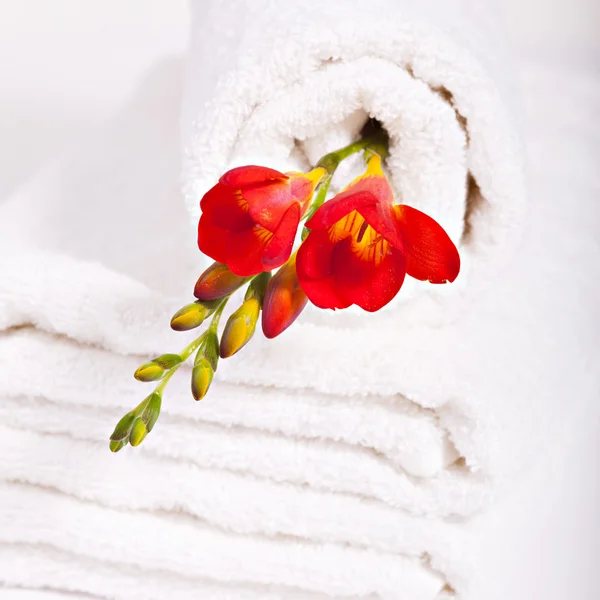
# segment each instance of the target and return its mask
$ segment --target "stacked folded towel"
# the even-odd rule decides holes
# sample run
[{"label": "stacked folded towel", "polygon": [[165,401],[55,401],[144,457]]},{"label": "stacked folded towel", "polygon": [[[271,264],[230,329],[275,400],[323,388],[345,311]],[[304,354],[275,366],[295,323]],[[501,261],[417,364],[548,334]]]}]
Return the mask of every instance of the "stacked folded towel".
[{"label": "stacked folded towel", "polygon": [[[117,419],[146,396],[147,389],[130,377],[137,366],[153,355],[182,348],[188,337],[168,330],[168,318],[187,298],[204,265],[177,190],[180,157],[177,127],[183,79],[178,61],[162,65],[128,108],[78,151],[49,167],[0,208],[0,507],[0,582],[7,586],[57,589],[122,600],[174,598],[257,599],[380,598],[396,600],[500,599],[507,589],[490,577],[490,566],[503,541],[486,537],[494,528],[480,513],[490,510],[490,500],[513,485],[524,465],[530,470],[551,440],[559,443],[569,425],[580,422],[597,383],[590,365],[594,337],[589,327],[590,301],[580,293],[598,254],[588,213],[568,215],[543,197],[534,207],[545,219],[530,221],[524,243],[512,238],[522,210],[519,162],[493,70],[495,54],[477,57],[474,48],[492,49],[477,14],[466,14],[464,3],[429,2],[445,29],[420,23],[399,3],[373,1],[366,16],[352,5],[339,17],[328,4],[313,3],[233,2],[197,2],[184,115],[186,201],[195,221],[199,197],[227,167],[245,160],[281,168],[298,168],[351,139],[369,114],[381,120],[392,136],[391,174],[399,197],[437,217],[460,244],[466,270],[463,284],[439,290],[415,284],[406,299],[375,315],[308,313],[276,341],[257,337],[242,354],[222,362],[208,398],[194,404],[184,366],[168,387],[159,423],[141,447],[111,455],[106,439]],[[477,16],[472,33],[456,27]],[[509,532],[524,519],[501,524]]]}]

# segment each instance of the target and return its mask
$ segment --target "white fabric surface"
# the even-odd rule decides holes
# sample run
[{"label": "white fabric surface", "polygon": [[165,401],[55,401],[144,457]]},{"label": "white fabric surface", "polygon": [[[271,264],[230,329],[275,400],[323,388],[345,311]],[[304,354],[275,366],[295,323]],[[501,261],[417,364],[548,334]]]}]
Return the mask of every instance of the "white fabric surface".
[{"label": "white fabric surface", "polygon": [[[539,168],[527,238],[510,268],[495,282],[495,290],[458,322],[441,328],[419,323],[388,335],[390,316],[384,315],[361,333],[339,330],[327,341],[309,324],[272,343],[255,339],[254,350],[223,368],[211,396],[199,406],[188,399],[183,376],[174,381],[157,428],[138,450],[112,457],[103,440],[117,417],[141,398],[144,388],[129,379],[132,369],[149,354],[179,347],[182,336],[166,331],[166,319],[187,295],[201,267],[177,196],[178,142],[175,132],[181,77],[176,64],[166,64],[125,112],[77,153],[34,179],[4,206],[1,213],[0,318],[3,328],[25,327],[7,332],[0,341],[2,434],[1,544],[0,579],[8,585],[70,589],[111,598],[209,597],[214,598],[318,598],[320,594],[434,599],[447,580],[463,599],[502,598],[485,564],[490,552],[481,537],[493,528],[494,514],[467,522],[454,516],[470,514],[489,496],[490,482],[522,463],[530,466],[548,439],[563,443],[565,430],[594,417],[589,403],[596,384],[591,271],[597,259],[595,191],[588,151],[580,137],[554,147],[544,137],[564,108],[557,97],[551,117],[535,114],[531,124],[546,155]],[[567,213],[560,201],[576,167],[582,187]],[[446,467],[455,459],[445,431],[469,467]],[[337,378],[313,368],[334,358]],[[569,171],[547,169],[548,163],[562,167],[569,156]],[[510,514],[517,523],[525,507],[518,506]],[[535,70],[546,98],[544,71]]]},{"label": "white fabric surface", "polygon": [[[513,103],[512,86],[493,14],[472,0],[437,1],[375,0],[367,6],[360,0],[347,0],[343,3],[297,0],[286,2],[237,0],[226,2],[198,0],[192,3],[192,34],[183,120],[185,198],[194,224],[199,214],[198,200],[225,170],[239,164],[267,164],[282,170],[304,170],[326,153],[353,141],[369,115],[380,120],[391,136],[391,155],[387,162],[398,200],[418,207],[440,221],[455,242],[461,241],[462,274],[455,286],[426,286],[409,280],[399,299],[418,298],[418,320],[432,312],[438,317],[444,315],[460,292],[474,294],[494,277],[507,255],[523,210],[524,199],[519,149],[507,111]],[[348,326],[347,311],[335,316],[337,326]],[[396,319],[414,320],[414,315],[403,309]],[[349,181],[348,169],[340,170],[338,181]],[[432,306],[422,295],[444,298]]]}]

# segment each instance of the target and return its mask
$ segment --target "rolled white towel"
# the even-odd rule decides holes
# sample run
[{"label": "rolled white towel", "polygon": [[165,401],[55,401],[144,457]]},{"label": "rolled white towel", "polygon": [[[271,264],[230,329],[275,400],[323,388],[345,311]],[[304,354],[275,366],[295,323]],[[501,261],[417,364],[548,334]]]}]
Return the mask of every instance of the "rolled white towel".
[{"label": "rolled white towel", "polygon": [[[242,164],[259,164],[283,170],[306,170],[326,153],[354,141],[368,117],[378,119],[391,136],[391,154],[387,161],[397,201],[415,206],[439,220],[456,243],[460,243],[463,271],[454,286],[431,286],[413,281],[407,282],[396,303],[398,319],[415,319],[400,300],[417,297],[419,318],[429,311],[445,313],[448,296],[477,290],[494,279],[499,265],[507,258],[524,206],[522,166],[507,106],[512,104],[501,46],[497,42],[496,23],[472,1],[419,2],[390,0],[330,2],[295,0],[284,2],[237,0],[230,2],[197,0],[192,3],[192,39],[183,117],[185,199],[194,226],[198,219],[200,198],[228,168]],[[352,169],[359,169],[359,160],[338,172],[337,183],[349,182]],[[348,310],[327,318],[339,326],[349,325]],[[424,294],[443,297],[444,301],[431,304],[420,297]]]}]

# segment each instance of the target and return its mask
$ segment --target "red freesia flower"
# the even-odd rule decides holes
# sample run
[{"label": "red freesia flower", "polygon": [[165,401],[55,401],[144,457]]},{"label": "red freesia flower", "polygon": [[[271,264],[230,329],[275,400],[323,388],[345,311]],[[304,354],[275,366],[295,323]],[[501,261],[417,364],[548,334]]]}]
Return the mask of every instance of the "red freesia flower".
[{"label": "red freesia flower", "polygon": [[324,173],[323,169],[317,168],[307,174],[295,173],[284,174],[272,169],[258,166],[247,166],[233,169],[224,174],[216,185],[204,195],[200,204],[202,212],[198,228],[198,244],[201,251],[218,262],[226,264],[235,275],[249,276],[279,267],[289,258],[300,219],[304,215],[312,197],[316,186]]},{"label": "red freesia flower", "polygon": [[297,273],[300,284],[311,302],[321,308],[345,308],[353,304],[371,312],[379,310],[393,299],[400,289],[406,274],[420,280],[441,283],[455,280],[460,270],[460,259],[457,249],[444,230],[435,220],[418,210],[405,205],[395,205],[391,188],[381,169],[381,159],[375,154],[369,161],[367,171],[331,200],[325,203],[305,225],[312,230],[299,250],[297,257]]}]

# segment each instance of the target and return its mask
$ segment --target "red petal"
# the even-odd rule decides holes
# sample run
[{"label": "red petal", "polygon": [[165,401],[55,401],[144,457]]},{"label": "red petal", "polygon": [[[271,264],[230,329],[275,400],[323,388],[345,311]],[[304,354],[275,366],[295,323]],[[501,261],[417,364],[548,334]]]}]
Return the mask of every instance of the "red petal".
[{"label": "red petal", "polygon": [[407,274],[417,279],[434,283],[444,283],[455,280],[460,270],[460,257],[456,247],[442,227],[433,219],[424,213],[407,205],[400,205],[395,207],[396,218],[401,230],[407,259]]},{"label": "red petal", "polygon": [[273,338],[279,335],[293,323],[305,307],[308,300],[306,295],[300,286],[296,273],[296,262],[293,257],[280,269],[269,282],[263,303],[262,324],[263,333],[268,338]]},{"label": "red petal", "polygon": [[320,308],[346,308],[351,304],[340,297],[336,289],[334,279],[332,275],[332,257],[335,244],[330,240],[327,231],[317,230],[310,233],[298,250],[296,268],[299,281],[304,291],[312,303]]},{"label": "red petal", "polygon": [[337,244],[333,254],[333,270],[338,294],[351,304],[355,304],[367,311],[372,312],[379,310],[393,299],[401,288],[406,272],[406,260],[403,252],[390,245],[384,259],[378,262],[363,259],[354,251],[352,239],[346,238]]},{"label": "red petal", "polygon": [[[392,207],[394,204],[392,188],[381,171],[379,156],[375,164],[372,157],[369,163],[366,173],[356,178],[332,199],[324,204],[306,224],[311,229],[321,229],[329,227],[354,210],[361,210],[364,206],[381,204],[386,207]],[[377,174],[370,169],[376,165]]]},{"label": "red petal", "polygon": [[288,176],[276,170],[265,167],[250,165],[235,168],[227,172],[220,178],[219,182],[224,185],[239,189],[266,183],[270,181],[287,180]]},{"label": "red petal", "polygon": [[300,284],[311,303],[319,308],[326,309],[342,309],[350,307],[351,303],[339,295],[337,285],[333,276],[320,279],[300,279]]},{"label": "red petal", "polygon": [[291,190],[291,194],[294,200],[300,204],[301,210],[301,217],[305,213],[313,197],[316,186],[320,179],[313,175],[314,171],[306,175],[290,174]]},{"label": "red petal", "polygon": [[302,279],[320,279],[331,275],[331,271],[332,253],[336,243],[331,241],[327,231],[319,230],[312,231],[301,245],[298,252],[297,265],[297,270],[302,273]]},{"label": "red petal", "polygon": [[263,262],[263,256],[267,245],[272,238],[272,234],[256,224],[253,228],[239,232],[229,232],[227,243],[227,260],[220,262],[225,262],[232,272],[237,275],[244,276],[249,276],[254,275],[269,269],[264,267]]},{"label": "red petal", "polygon": [[275,231],[284,215],[289,209],[292,204],[298,204],[303,215],[313,195],[316,183],[316,179],[302,174],[290,174],[288,181],[270,181],[264,184],[242,189],[242,195],[248,206],[250,215],[253,220],[271,231]]},{"label": "red petal", "polygon": [[293,246],[300,218],[300,204],[294,203],[286,212],[280,222],[278,227],[271,240],[266,247],[263,258],[263,263],[266,270],[274,269],[282,265],[290,256]]},{"label": "red petal", "polygon": [[202,199],[200,205],[204,217],[220,228],[235,231],[243,230],[252,226],[253,222],[248,213],[247,209],[243,209],[241,197],[232,189],[219,183],[209,190]]},{"label": "red petal", "polygon": [[377,198],[378,202],[388,205],[394,205],[393,193],[390,184],[384,175],[362,175],[356,179],[343,189],[340,195],[348,193],[370,192]]},{"label": "red petal", "polygon": [[266,270],[263,265],[262,259],[265,248],[272,235],[266,232],[257,226],[241,231],[232,232],[218,228],[201,216],[199,224],[199,247],[202,252],[216,261],[227,265],[235,275],[244,276],[251,276]]},{"label": "red petal", "polygon": [[251,276],[270,269],[263,267],[263,253],[272,236],[273,235],[258,226],[239,232],[231,232],[217,228],[202,217],[199,224],[199,235],[198,244],[201,251],[218,262],[226,264],[234,274],[242,276]]},{"label": "red petal", "polygon": [[248,207],[250,217],[257,223],[271,231],[275,231],[284,215],[291,205],[295,203],[289,181],[274,181],[242,190],[241,194]]},{"label": "red petal", "polygon": [[323,204],[306,224],[309,229],[314,230],[326,229],[330,227],[352,211],[368,205],[377,203],[377,197],[369,192],[343,192]]},{"label": "red petal", "polygon": [[394,205],[393,193],[390,185],[387,179],[382,175],[364,175],[358,178],[348,186],[340,195],[348,193],[371,193],[377,198],[377,202],[363,207],[358,208],[358,212],[363,216],[372,227],[393,245],[399,249],[402,249],[402,241],[399,229],[396,224],[393,211]]},{"label": "red petal", "polygon": [[201,252],[212,258],[216,261],[222,263],[226,263],[228,252],[228,238],[229,234],[227,231],[217,227],[203,214],[199,220],[198,231],[198,245]]},{"label": "red petal", "polygon": [[373,229],[399,250],[403,250],[403,241],[400,228],[395,218],[394,206],[389,204],[380,203],[373,205],[368,205],[359,209],[361,215]]}]

